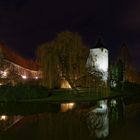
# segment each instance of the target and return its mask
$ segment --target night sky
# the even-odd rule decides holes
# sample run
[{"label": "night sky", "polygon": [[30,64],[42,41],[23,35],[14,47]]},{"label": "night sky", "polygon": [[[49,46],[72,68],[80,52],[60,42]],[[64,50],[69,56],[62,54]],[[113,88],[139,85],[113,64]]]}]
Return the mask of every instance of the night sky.
[{"label": "night sky", "polygon": [[56,37],[57,33],[62,31],[69,30],[74,32],[78,32],[82,37],[84,42],[91,47],[94,46],[99,35],[99,33],[102,37],[105,45],[107,49],[109,49],[110,54],[110,58],[114,58],[117,54],[117,52],[123,42],[126,42],[129,48],[129,51],[135,64],[140,68],[139,60],[140,56],[140,0],[0,0],[0,40],[5,42],[9,48],[17,51],[23,56],[30,58],[35,58],[34,52],[38,45],[51,40]]}]

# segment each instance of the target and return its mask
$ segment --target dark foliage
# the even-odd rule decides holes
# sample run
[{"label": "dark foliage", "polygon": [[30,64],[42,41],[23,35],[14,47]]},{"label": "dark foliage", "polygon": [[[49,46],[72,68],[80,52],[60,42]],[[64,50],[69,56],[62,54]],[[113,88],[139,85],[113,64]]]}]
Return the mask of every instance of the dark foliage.
[{"label": "dark foliage", "polygon": [[19,85],[17,86],[1,86],[0,89],[0,101],[18,101],[27,100],[38,99],[45,98],[49,96],[49,92],[48,92],[47,88],[39,86],[31,86],[23,85]]}]

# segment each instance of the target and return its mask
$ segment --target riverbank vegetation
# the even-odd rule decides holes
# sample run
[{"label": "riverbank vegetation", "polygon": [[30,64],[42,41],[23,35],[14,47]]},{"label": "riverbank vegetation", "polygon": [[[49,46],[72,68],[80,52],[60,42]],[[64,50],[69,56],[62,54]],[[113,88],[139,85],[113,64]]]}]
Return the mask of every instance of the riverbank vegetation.
[{"label": "riverbank vegetation", "polygon": [[97,92],[94,88],[81,88],[77,89],[78,93],[79,94],[75,94],[75,91],[71,89],[49,89],[45,87],[39,86],[29,86],[25,85],[11,86],[1,86],[0,89],[0,102],[23,102],[21,101],[28,102],[69,102],[74,101],[78,102],[83,101],[93,101],[102,99],[107,98],[113,98],[119,96],[123,96],[127,104],[128,103],[133,102],[137,101],[136,102],[140,101],[140,85],[136,84],[129,83],[125,83],[123,89],[114,89],[106,92],[102,92],[101,90]]},{"label": "riverbank vegetation", "polygon": [[29,86],[25,85],[11,86],[3,85],[5,86],[0,86],[0,101],[5,102],[9,102],[11,101],[18,102],[22,100],[27,100],[38,99],[45,98],[50,95],[49,94],[49,93],[47,89],[47,88],[39,86]]}]

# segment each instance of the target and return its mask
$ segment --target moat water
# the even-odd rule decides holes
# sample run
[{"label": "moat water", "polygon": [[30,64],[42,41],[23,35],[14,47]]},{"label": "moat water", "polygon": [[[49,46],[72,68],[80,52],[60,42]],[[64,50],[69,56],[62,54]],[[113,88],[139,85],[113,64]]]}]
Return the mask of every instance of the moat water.
[{"label": "moat water", "polygon": [[67,103],[55,103],[51,104],[43,103],[19,103],[15,104],[11,103],[10,104],[0,103],[0,140],[43,140],[85,140],[102,139],[115,140],[122,139],[133,140],[131,139],[140,140],[140,103],[134,104],[126,105],[120,97],[115,99],[98,101],[94,102],[90,102],[74,103],[75,102]]}]

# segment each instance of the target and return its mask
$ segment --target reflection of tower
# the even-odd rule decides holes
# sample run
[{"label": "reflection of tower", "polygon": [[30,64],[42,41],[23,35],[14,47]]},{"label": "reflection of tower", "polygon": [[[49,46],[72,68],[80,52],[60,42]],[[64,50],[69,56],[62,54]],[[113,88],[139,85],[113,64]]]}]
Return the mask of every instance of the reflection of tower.
[{"label": "reflection of tower", "polygon": [[99,138],[104,138],[108,136],[109,134],[109,125],[108,110],[107,100],[100,100],[99,102],[98,100],[99,107],[93,109],[88,112],[87,117],[87,123],[88,127],[91,132],[91,136],[93,134],[93,130],[95,132],[95,136]]},{"label": "reflection of tower", "polygon": [[[104,81],[105,85],[105,87],[107,87],[108,73],[108,50],[104,48],[104,46],[100,38],[97,42],[95,48],[91,48],[90,51],[87,61],[86,66],[87,67],[90,74],[94,74],[97,71],[102,74],[102,81]],[[91,110],[88,114],[88,118],[87,120],[88,126],[92,133],[93,129],[95,131],[95,135],[97,138],[101,138],[106,137],[109,135],[109,128],[108,111],[107,100],[101,100],[103,101],[98,101],[99,107],[96,108]]]}]

